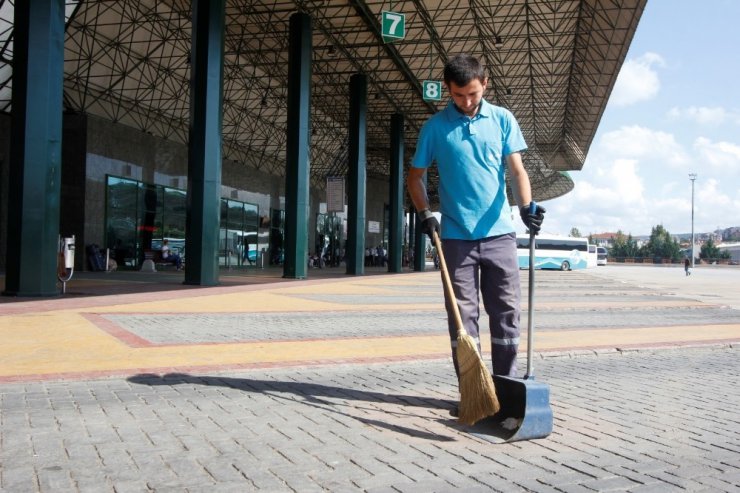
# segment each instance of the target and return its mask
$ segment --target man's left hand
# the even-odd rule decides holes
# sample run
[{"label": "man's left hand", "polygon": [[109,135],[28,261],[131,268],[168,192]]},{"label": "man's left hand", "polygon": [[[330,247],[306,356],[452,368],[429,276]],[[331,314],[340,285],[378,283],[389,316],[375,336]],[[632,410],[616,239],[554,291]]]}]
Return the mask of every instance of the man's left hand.
[{"label": "man's left hand", "polygon": [[[537,235],[540,231],[546,209],[538,204],[531,202],[531,203],[520,208],[520,215],[524,223],[530,231]],[[532,204],[534,204],[534,211],[532,214]]]}]

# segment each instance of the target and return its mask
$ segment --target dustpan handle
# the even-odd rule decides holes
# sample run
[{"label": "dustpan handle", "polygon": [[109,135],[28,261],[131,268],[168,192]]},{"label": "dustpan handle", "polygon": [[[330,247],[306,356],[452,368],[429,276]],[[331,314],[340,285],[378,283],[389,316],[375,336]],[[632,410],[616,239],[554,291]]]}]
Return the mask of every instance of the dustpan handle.
[{"label": "dustpan handle", "polygon": [[456,325],[458,338],[462,335],[463,327],[461,316],[448,271],[442,248],[440,239],[438,233],[434,230],[433,237],[435,246],[437,251],[446,297],[452,306],[453,313]]},{"label": "dustpan handle", "polygon": [[[529,268],[528,291],[528,323],[527,346],[527,369],[525,379],[534,379],[533,360],[534,334],[534,316],[535,266],[535,234],[530,227],[529,242]],[[530,214],[534,215],[536,212],[536,202],[530,201]]]}]

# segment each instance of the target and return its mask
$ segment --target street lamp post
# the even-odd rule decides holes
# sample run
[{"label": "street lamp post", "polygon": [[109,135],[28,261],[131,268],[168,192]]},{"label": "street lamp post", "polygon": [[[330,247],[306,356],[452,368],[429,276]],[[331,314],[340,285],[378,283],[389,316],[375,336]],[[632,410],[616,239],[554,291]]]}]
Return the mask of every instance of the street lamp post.
[{"label": "street lamp post", "polygon": [[691,268],[694,269],[695,255],[694,248],[695,248],[694,225],[694,184],[697,177],[697,173],[689,173],[689,177],[691,181],[692,185],[691,204]]}]

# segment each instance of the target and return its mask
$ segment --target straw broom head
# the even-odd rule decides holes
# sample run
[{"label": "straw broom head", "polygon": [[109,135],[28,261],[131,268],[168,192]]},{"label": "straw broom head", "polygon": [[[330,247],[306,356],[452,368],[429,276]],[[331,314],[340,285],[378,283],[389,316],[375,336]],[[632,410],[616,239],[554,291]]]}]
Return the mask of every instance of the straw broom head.
[{"label": "straw broom head", "polygon": [[472,425],[479,420],[496,413],[500,408],[491,375],[482,361],[475,342],[465,331],[448,271],[439,235],[435,230],[432,236],[439,258],[446,299],[450,304],[454,317],[458,336],[456,353],[459,371],[459,387],[461,396],[458,422],[467,425]]},{"label": "straw broom head", "polygon": [[457,356],[459,367],[459,388],[460,392],[459,423],[471,426],[481,419],[494,414],[501,408],[496,395],[495,389],[491,375],[482,360],[472,337],[466,333],[458,333]]}]

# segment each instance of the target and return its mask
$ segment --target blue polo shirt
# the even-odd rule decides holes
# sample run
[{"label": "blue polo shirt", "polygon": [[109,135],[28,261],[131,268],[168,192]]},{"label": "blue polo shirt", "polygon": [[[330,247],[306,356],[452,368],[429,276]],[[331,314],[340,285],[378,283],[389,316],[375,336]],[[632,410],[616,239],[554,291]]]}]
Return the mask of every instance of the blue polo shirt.
[{"label": "blue polo shirt", "polygon": [[460,113],[451,101],[445,109],[432,116],[422,127],[417,144],[416,152],[411,164],[414,168],[427,168],[436,161],[440,176],[439,185],[441,221],[441,237],[448,239],[475,240],[510,233],[515,231],[506,195],[505,178],[506,156],[526,149],[526,144],[518,124],[512,113],[504,108],[492,105],[482,100],[479,112],[472,118]]}]

